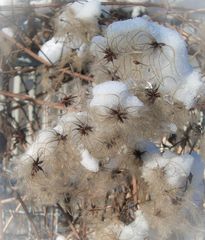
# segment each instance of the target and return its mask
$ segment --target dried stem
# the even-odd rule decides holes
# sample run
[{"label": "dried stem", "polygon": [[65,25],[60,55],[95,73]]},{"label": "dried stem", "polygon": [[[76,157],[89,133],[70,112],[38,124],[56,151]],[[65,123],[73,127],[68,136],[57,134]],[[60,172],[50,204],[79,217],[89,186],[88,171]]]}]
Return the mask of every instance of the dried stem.
[{"label": "dried stem", "polygon": [[16,197],[17,199],[20,203],[25,212],[27,217],[33,228],[37,238],[39,240],[41,239],[37,229],[33,221],[32,217],[31,217],[26,205],[18,192],[16,192]]},{"label": "dried stem", "polygon": [[132,183],[133,191],[132,192],[135,204],[137,204],[138,200],[137,193],[137,181],[135,176],[133,174],[132,179]]},{"label": "dried stem", "polygon": [[82,240],[81,239],[79,235],[74,226],[70,220],[69,216],[65,213],[64,209],[62,208],[60,204],[57,204],[58,207],[66,218],[67,221],[73,233],[78,240]]}]

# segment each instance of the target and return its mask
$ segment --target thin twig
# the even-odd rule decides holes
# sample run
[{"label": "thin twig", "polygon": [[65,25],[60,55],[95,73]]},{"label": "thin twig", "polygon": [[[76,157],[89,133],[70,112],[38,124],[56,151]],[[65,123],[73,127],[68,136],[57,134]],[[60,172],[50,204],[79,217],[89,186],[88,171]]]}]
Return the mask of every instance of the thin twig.
[{"label": "thin twig", "polygon": [[74,77],[76,77],[89,82],[93,82],[95,80],[93,78],[76,72],[74,72],[66,68],[62,69],[59,71],[62,72],[66,74],[70,75]]},{"label": "thin twig", "polygon": [[[5,91],[1,91],[0,89],[0,95],[2,95],[6,97],[16,98],[22,100],[32,102],[34,104],[40,105],[42,106],[46,106],[50,108],[59,109],[64,109],[64,110],[66,109],[64,105],[61,103],[53,103],[46,101],[44,101],[39,99],[35,99],[31,97],[28,95],[19,94],[11,92]],[[74,111],[74,109],[69,108],[69,110]]]},{"label": "thin twig", "polygon": [[21,204],[19,203],[14,211],[14,212],[9,219],[3,229],[4,234],[5,233],[8,227],[12,221],[14,217],[14,214],[17,213],[21,206]]},{"label": "thin twig", "polygon": [[18,192],[16,192],[16,197],[17,199],[20,203],[25,212],[27,217],[33,228],[35,232],[37,239],[41,240],[40,239],[40,236],[38,231],[33,221],[32,217],[31,217],[26,205]]},{"label": "thin twig", "polygon": [[132,190],[134,191],[132,191],[134,202],[136,205],[138,201],[137,192],[137,181],[135,176],[133,174],[132,179],[132,185],[133,189]]},{"label": "thin twig", "polygon": [[0,74],[15,74],[15,75],[19,73],[27,73],[31,72],[36,71],[36,69],[32,67],[26,67],[24,68],[14,69],[7,71],[2,71],[0,68]]},{"label": "thin twig", "polygon": [[13,198],[2,199],[0,202],[0,204],[6,204],[12,202],[16,200],[16,198],[11,197]]}]

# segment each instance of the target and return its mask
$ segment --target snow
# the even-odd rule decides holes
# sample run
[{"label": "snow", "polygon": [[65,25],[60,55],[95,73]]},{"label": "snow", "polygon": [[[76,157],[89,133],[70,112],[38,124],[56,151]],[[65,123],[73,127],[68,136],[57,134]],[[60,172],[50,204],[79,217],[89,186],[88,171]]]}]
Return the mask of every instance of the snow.
[{"label": "snow", "polygon": [[123,104],[125,101],[125,100],[129,95],[127,85],[121,82],[113,81],[106,81],[106,82],[99,84],[94,87],[92,92],[93,94],[93,98],[90,103],[90,107],[99,106],[110,107],[115,106],[119,104]]},{"label": "snow", "polygon": [[66,240],[66,238],[64,236],[60,235],[59,234],[56,238],[56,240]]},{"label": "snow", "polygon": [[[41,51],[39,51],[38,55],[48,61],[50,60],[52,63],[56,63],[57,62],[62,58],[69,54],[73,49],[78,49],[82,46],[82,42],[79,38],[72,36],[67,37],[63,38],[59,38],[54,36],[54,37],[49,40],[43,44],[42,48],[41,46]],[[82,54],[83,49],[82,48],[80,54]]]},{"label": "snow", "polygon": [[90,107],[103,107],[110,108],[114,106],[119,105],[128,109],[128,112],[132,113],[136,112],[134,111],[134,107],[136,111],[137,110],[143,106],[145,105],[135,96],[133,96],[129,93],[127,85],[124,83],[116,81],[106,81],[106,82],[96,85],[93,89],[93,98],[90,103]]},{"label": "snow", "polygon": [[70,48],[66,45],[66,42],[62,39],[57,39],[53,37],[48,41],[41,47],[41,51],[39,51],[38,55],[42,58],[49,62],[49,61],[53,63],[53,64],[59,61],[64,55],[69,53]]},{"label": "snow", "polygon": [[180,85],[174,96],[177,99],[185,104],[185,105],[188,109],[191,108],[194,103],[194,100],[196,100],[197,94],[202,86],[203,83],[202,82],[199,74],[197,71],[193,71],[192,73],[188,75],[184,82]]},{"label": "snow", "polygon": [[100,1],[96,0],[89,0],[85,1],[77,1],[70,5],[69,3],[67,6],[70,6],[74,13],[76,18],[80,20],[87,21],[92,21],[98,17],[99,17],[101,12]]},{"label": "snow", "polygon": [[1,31],[10,37],[13,37],[14,35],[13,30],[10,28],[2,28]]},{"label": "snow", "polygon": [[135,214],[136,215],[136,219],[130,224],[126,226],[123,227],[119,237],[119,240],[143,240],[147,238],[148,236],[149,227],[147,222],[143,215],[142,211],[138,210]]},{"label": "snow", "polygon": [[142,102],[135,96],[128,96],[126,100],[125,99],[125,103],[124,105],[129,108],[128,109],[128,111],[130,107],[132,110],[132,107],[142,107],[144,106],[143,102]]},{"label": "snow", "polygon": [[94,96],[97,95],[111,94],[120,95],[121,93],[128,94],[128,88],[126,84],[121,82],[115,81],[107,81],[105,82],[95,86],[93,89],[93,94]]},{"label": "snow", "polygon": [[91,155],[88,151],[87,149],[84,149],[81,154],[82,159],[80,163],[88,170],[92,172],[98,172],[99,170],[99,161],[93,157]]},{"label": "snow", "polygon": [[[106,63],[108,69],[112,70],[117,62],[118,58],[120,60],[124,56],[124,62],[128,62],[124,71],[124,82],[129,81],[130,72],[134,72],[135,66],[132,67],[133,63],[132,55],[137,54],[139,62],[143,63],[144,66],[148,64],[151,70],[147,72],[147,67],[140,68],[141,79],[152,79],[152,83],[159,85],[159,92],[163,95],[172,97],[177,100],[181,101],[185,105],[187,109],[191,108],[195,102],[195,99],[200,88],[202,86],[201,77],[199,73],[193,70],[193,68],[188,61],[188,54],[185,41],[177,31],[166,27],[141,17],[137,17],[137,18],[114,22],[107,27],[105,37],[99,36],[94,37],[92,40],[90,51],[97,59],[105,60],[105,49],[109,48],[114,52],[117,58],[113,60],[112,64],[109,62]],[[156,42],[162,46],[156,49],[151,45]],[[118,67],[120,70],[120,62]]]}]

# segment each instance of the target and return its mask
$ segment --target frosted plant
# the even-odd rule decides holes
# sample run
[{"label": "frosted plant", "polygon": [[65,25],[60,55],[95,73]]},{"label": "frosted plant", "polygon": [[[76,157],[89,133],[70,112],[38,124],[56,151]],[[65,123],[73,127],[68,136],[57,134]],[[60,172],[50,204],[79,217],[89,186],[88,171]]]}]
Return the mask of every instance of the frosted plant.
[{"label": "frosted plant", "polygon": [[[98,1],[83,1],[68,5],[58,19],[56,35],[41,48],[47,53],[47,48],[54,50],[48,56],[53,64],[60,60],[60,52],[66,56],[71,57],[71,48],[79,49],[85,44],[90,56],[89,68],[95,79],[90,94],[79,111],[73,112],[65,112],[62,117],[56,120],[56,124],[50,128],[42,130],[28,149],[17,161],[15,171],[18,182],[17,186],[24,192],[37,204],[47,205],[58,204],[71,214],[73,221],[80,225],[81,220],[86,223],[90,231],[87,235],[88,239],[115,239],[126,240],[155,239],[182,239],[188,235],[193,236],[197,231],[202,233],[203,217],[201,210],[204,196],[203,175],[204,164],[198,155],[194,151],[198,145],[198,139],[202,132],[199,122],[194,122],[191,118],[189,109],[194,108],[199,95],[199,91],[203,86],[199,73],[195,71],[189,63],[185,42],[177,32],[144,18],[136,18],[112,23],[100,33],[100,29],[97,25],[97,18],[100,14],[100,6]],[[164,143],[161,149],[160,144],[162,138],[169,139],[169,144]],[[65,48],[60,39],[67,40]],[[87,26],[83,30],[84,22]],[[70,197],[66,203],[66,196]],[[91,32],[93,26],[97,27]]]}]

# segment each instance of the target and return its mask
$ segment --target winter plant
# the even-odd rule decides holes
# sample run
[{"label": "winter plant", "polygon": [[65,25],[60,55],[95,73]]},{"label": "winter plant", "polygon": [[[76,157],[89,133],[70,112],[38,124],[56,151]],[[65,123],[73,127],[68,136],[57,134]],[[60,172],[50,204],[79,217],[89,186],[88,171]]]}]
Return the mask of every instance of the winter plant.
[{"label": "winter plant", "polygon": [[[16,161],[14,170],[18,189],[27,195],[35,205],[59,205],[77,231],[70,239],[109,239],[132,240],[157,239],[203,239],[204,231],[203,201],[204,197],[203,175],[204,163],[198,153],[204,128],[197,107],[203,99],[204,84],[198,71],[190,65],[185,41],[177,31],[154,22],[147,16],[131,18],[119,21],[113,21],[109,24],[100,24],[97,19],[106,20],[110,13],[110,7],[104,7],[96,0],[70,2],[55,19],[55,35],[42,45],[39,56],[55,67],[56,64],[71,66],[76,70],[88,72],[94,81],[80,89],[76,94],[66,92],[61,102],[68,108],[60,116],[56,116],[49,128],[44,128],[38,133],[34,141]],[[82,236],[78,230],[84,223],[87,227]]]}]

